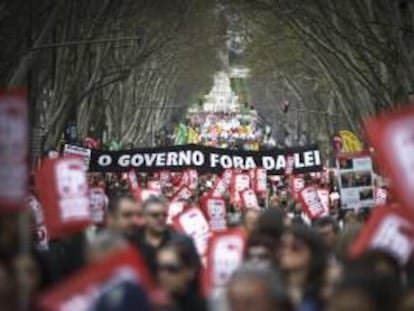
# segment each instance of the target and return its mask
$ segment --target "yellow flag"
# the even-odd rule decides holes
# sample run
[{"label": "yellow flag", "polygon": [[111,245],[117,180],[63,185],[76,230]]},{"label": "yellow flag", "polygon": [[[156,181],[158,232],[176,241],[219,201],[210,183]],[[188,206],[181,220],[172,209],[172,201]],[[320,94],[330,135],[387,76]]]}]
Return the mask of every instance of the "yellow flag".
[{"label": "yellow flag", "polygon": [[358,139],[354,133],[348,130],[340,130],[339,132],[340,138],[341,136],[343,146],[342,147],[342,151],[345,152],[350,153],[355,152],[359,152],[363,150],[362,144],[359,139]]}]

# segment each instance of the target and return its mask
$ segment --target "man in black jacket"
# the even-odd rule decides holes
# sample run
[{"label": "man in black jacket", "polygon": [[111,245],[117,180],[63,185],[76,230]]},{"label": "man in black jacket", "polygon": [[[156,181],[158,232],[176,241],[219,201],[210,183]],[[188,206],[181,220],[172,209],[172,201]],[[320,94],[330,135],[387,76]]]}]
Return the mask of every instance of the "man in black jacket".
[{"label": "man in black jacket", "polygon": [[194,256],[197,256],[196,250],[193,243],[192,239],[184,235],[178,233],[169,228],[166,222],[167,218],[167,205],[165,199],[158,197],[150,197],[143,205],[143,210],[145,223],[143,227],[136,231],[133,241],[146,261],[150,271],[155,277],[157,268],[156,263],[156,255],[158,250],[169,241],[178,239],[189,245],[194,250]]}]

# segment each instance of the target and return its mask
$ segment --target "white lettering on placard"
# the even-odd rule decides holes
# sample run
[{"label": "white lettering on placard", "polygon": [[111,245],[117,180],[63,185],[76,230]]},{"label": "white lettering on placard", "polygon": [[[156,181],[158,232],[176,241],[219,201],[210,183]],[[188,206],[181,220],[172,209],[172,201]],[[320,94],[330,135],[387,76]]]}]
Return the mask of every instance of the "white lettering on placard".
[{"label": "white lettering on placard", "polygon": [[272,170],[275,166],[275,161],[273,157],[269,156],[263,156],[262,159],[262,163],[263,167],[267,170]]},{"label": "white lettering on placard", "polygon": [[280,155],[277,157],[276,166],[276,170],[284,169],[286,165],[286,160],[284,155]]},{"label": "white lettering on placard", "polygon": [[188,151],[179,151],[178,160],[180,166],[184,166],[185,165],[190,166],[191,164],[191,158],[192,160],[191,154],[192,154],[191,150],[186,150]]},{"label": "white lettering on placard", "polygon": [[320,152],[319,150],[315,150],[314,153],[314,160],[315,158],[314,164],[317,165],[321,165],[321,161]]},{"label": "white lettering on placard", "polygon": [[148,166],[152,166],[156,159],[157,155],[156,153],[149,154],[145,153],[144,156],[145,162],[147,167]]},{"label": "white lettering on placard", "polygon": [[144,157],[140,154],[136,154],[134,155],[133,155],[130,162],[131,166],[137,167],[141,166],[144,162]]},{"label": "white lettering on placard", "polygon": [[166,165],[169,166],[177,166],[178,164],[178,154],[175,152],[168,152],[167,155],[167,160]]},{"label": "white lettering on placard", "polygon": [[246,158],[245,169],[252,169],[256,168],[256,164],[253,158],[254,157],[249,156]]},{"label": "white lettering on placard", "polygon": [[195,208],[192,208],[186,212],[181,215],[179,220],[184,232],[188,235],[193,238],[195,245],[199,255],[202,256],[206,253],[208,239],[210,234],[209,225],[204,216],[200,210]]},{"label": "white lettering on placard", "polygon": [[98,165],[101,166],[107,166],[111,164],[112,164],[112,159],[110,155],[104,155],[106,154],[102,155],[98,158]]},{"label": "white lettering on placard", "polygon": [[243,157],[238,156],[234,156],[233,159],[233,168],[239,168],[244,169],[244,164]]},{"label": "white lettering on placard", "polygon": [[216,167],[220,160],[219,155],[215,153],[211,153],[210,156],[210,163],[211,167]]},{"label": "white lettering on placard", "polygon": [[306,151],[308,152],[304,152],[304,164],[306,167],[313,166],[315,164],[314,157],[314,152],[312,151]]},{"label": "white lettering on placard", "polygon": [[400,262],[400,263],[405,264],[408,260],[411,254],[413,249],[413,245],[411,242],[411,237],[407,237],[403,232],[402,228],[407,227],[412,229],[412,225],[404,219],[395,215],[391,215],[386,217],[379,225],[379,226],[373,235],[373,238],[370,244],[372,248],[376,248],[385,249],[396,255]]},{"label": "white lettering on placard", "polygon": [[125,167],[129,166],[130,162],[130,155],[128,154],[127,154],[120,156],[120,157],[118,161],[119,166],[124,167]]},{"label": "white lettering on placard", "polygon": [[165,164],[165,155],[166,157],[165,153],[158,153],[157,156],[156,162],[156,166],[164,166]]},{"label": "white lettering on placard", "polygon": [[217,199],[209,199],[207,202],[207,206],[209,218],[210,227],[212,231],[218,231],[226,229],[226,210],[225,203],[223,200]]},{"label": "white lettering on placard", "polygon": [[216,242],[213,251],[213,256],[212,260],[213,266],[213,287],[220,287],[225,286],[233,272],[235,271],[242,262],[244,242],[240,237],[236,236],[223,236]]},{"label": "white lettering on placard", "polygon": [[295,161],[293,162],[295,163],[294,166],[296,168],[301,168],[305,166],[305,165],[302,161],[301,163],[300,154],[296,153],[295,152],[294,157]]},{"label": "white lettering on placard", "polygon": [[198,150],[193,152],[192,161],[193,159],[193,164],[196,166],[203,166],[205,161],[204,155],[200,150],[199,152]]}]

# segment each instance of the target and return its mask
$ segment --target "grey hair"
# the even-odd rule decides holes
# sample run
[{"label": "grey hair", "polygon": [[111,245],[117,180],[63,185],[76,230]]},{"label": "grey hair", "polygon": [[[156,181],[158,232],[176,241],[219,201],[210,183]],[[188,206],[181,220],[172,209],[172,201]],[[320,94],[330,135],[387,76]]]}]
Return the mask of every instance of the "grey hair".
[{"label": "grey hair", "polygon": [[263,265],[252,264],[247,262],[238,268],[232,275],[229,281],[229,285],[235,282],[242,281],[260,281],[264,286],[269,297],[272,301],[275,310],[286,311],[293,311],[294,309],[293,304],[289,296],[281,278],[278,272],[273,268],[268,267]]},{"label": "grey hair", "polygon": [[165,197],[159,196],[155,196],[153,195],[148,198],[148,199],[144,201],[142,207],[144,212],[146,212],[149,206],[152,205],[161,205],[166,206],[167,202],[164,198]]}]

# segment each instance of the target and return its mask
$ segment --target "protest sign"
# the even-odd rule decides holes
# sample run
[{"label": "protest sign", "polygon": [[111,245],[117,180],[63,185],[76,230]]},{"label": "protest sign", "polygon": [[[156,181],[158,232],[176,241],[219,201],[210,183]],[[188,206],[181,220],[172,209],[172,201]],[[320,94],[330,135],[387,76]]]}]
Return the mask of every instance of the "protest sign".
[{"label": "protest sign", "polygon": [[[81,311],[98,310],[102,303],[106,302],[106,307],[112,306],[115,310],[124,310],[127,306],[136,310],[147,310],[149,307],[149,298],[156,289],[155,285],[148,272],[144,261],[135,249],[127,248],[119,251],[101,261],[92,264],[87,266],[61,283],[51,288],[40,295],[37,301],[38,310],[49,311]],[[124,294],[123,299],[111,300],[109,296],[117,290]]]},{"label": "protest sign", "polygon": [[36,187],[40,202],[43,209],[46,225],[51,239],[71,234],[83,229],[91,223],[91,216],[89,203],[88,188],[84,163],[80,158],[69,158],[51,159],[46,159],[36,175]]},{"label": "protest sign", "polygon": [[231,275],[239,266],[242,263],[246,240],[245,234],[239,229],[230,229],[223,232],[215,233],[211,236],[208,242],[207,261],[207,265],[203,272],[203,290],[206,296],[210,296],[214,290],[222,288],[226,285]]},{"label": "protest sign", "polygon": [[275,175],[284,175],[286,167],[286,155],[291,155],[292,173],[294,174],[305,173],[315,171],[320,171],[322,167],[320,152],[316,145],[312,145],[304,147],[298,147],[282,149],[273,149],[262,151],[245,151],[215,148],[196,145],[183,145],[179,146],[174,146],[132,150],[114,151],[108,151],[92,150],[91,155],[90,170],[102,172],[119,172],[128,171],[132,169],[137,169],[143,172],[153,172],[161,170],[176,170],[194,169],[198,171],[211,172],[219,173],[227,169],[235,169],[248,170],[256,168],[263,168]]},{"label": "protest sign", "polygon": [[197,251],[200,256],[204,256],[206,254],[207,244],[208,237],[210,236],[210,230],[209,225],[204,215],[200,209],[195,207],[187,209],[173,218],[174,228],[179,231],[184,233],[189,236],[193,238]]},{"label": "protest sign", "polygon": [[209,223],[210,229],[212,232],[221,231],[227,229],[227,213],[224,199],[207,196],[201,200],[201,206],[204,213]]},{"label": "protest sign", "polygon": [[325,209],[320,199],[316,188],[312,186],[302,189],[299,193],[299,200],[302,204],[303,210],[309,218],[311,220],[317,219],[318,218],[328,213],[328,210]]},{"label": "protest sign", "polygon": [[27,192],[29,171],[28,168],[28,143],[27,126],[28,122],[27,113],[27,103],[25,91],[17,90],[12,91],[0,91],[0,210],[8,211],[24,209]]},{"label": "protest sign", "polygon": [[30,195],[28,199],[28,204],[32,214],[34,222],[34,243],[37,250],[43,251],[49,249],[48,239],[49,239],[47,230],[46,226],[44,222],[44,217],[42,208],[39,202],[34,195]]},{"label": "protest sign", "polygon": [[107,210],[108,203],[108,199],[106,195],[104,190],[100,187],[94,187],[89,190],[89,197],[91,217],[94,224],[98,225],[102,225],[104,223]]},{"label": "protest sign", "polygon": [[64,157],[65,156],[73,156],[80,157],[84,162],[87,169],[89,168],[89,166],[91,155],[91,149],[86,148],[68,144],[65,144],[63,152]]},{"label": "protest sign", "polygon": [[410,212],[400,207],[381,206],[374,209],[368,221],[351,247],[349,253],[351,257],[356,257],[360,255],[367,249],[381,249],[394,255],[399,261],[403,265],[407,263],[412,253],[414,245],[414,217]]},{"label": "protest sign", "polygon": [[398,195],[394,196],[406,207],[414,210],[414,115],[414,106],[409,107],[395,111],[389,111],[367,121],[365,126],[367,135],[370,142],[375,149],[375,157],[384,173],[393,180],[392,189]]},{"label": "protest sign", "polygon": [[350,155],[342,154],[337,157],[337,165],[341,202],[342,209],[355,209],[367,207],[372,207],[374,204],[374,182],[372,160],[370,156],[362,154],[354,154]]}]

